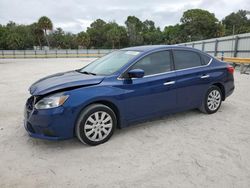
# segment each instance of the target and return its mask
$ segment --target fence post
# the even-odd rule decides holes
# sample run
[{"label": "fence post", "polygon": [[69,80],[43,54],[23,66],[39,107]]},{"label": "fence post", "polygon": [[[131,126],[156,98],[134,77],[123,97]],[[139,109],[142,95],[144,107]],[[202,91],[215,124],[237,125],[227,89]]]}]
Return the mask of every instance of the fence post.
[{"label": "fence post", "polygon": [[194,48],[194,43],[192,43],[192,48]]},{"label": "fence post", "polygon": [[214,56],[216,57],[217,56],[218,46],[218,40],[216,38],[215,43]]},{"label": "fence post", "polygon": [[222,51],[221,61],[224,61],[224,51]]},{"label": "fence post", "polygon": [[205,42],[203,40],[202,45],[202,50],[204,53],[205,46]]},{"label": "fence post", "polygon": [[4,56],[4,51],[2,49],[2,58],[6,58]]},{"label": "fence post", "polygon": [[235,39],[234,52],[234,57],[237,57],[238,48],[238,44],[239,38],[237,35]]}]

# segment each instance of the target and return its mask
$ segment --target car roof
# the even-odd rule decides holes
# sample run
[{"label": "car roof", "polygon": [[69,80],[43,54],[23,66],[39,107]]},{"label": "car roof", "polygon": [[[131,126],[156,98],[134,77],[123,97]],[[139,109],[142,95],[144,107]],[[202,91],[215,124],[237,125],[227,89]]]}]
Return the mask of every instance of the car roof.
[{"label": "car roof", "polygon": [[123,50],[127,50],[136,51],[147,52],[160,49],[169,49],[173,48],[177,49],[175,48],[180,49],[190,49],[198,51],[199,50],[197,50],[193,48],[184,46],[170,45],[146,45],[142,46],[137,46],[120,49]]}]

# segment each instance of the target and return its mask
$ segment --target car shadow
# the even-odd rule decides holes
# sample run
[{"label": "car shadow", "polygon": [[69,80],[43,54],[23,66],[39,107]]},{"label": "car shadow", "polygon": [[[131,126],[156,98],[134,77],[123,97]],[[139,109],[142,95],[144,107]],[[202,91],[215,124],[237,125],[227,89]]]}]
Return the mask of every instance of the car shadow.
[{"label": "car shadow", "polygon": [[[120,142],[119,139],[124,139],[125,136],[133,133],[140,134],[140,132],[146,129],[150,129],[153,127],[157,127],[174,126],[182,124],[187,120],[200,117],[204,118],[204,116],[209,116],[209,115],[201,113],[199,110],[195,109],[193,110],[185,111],[167,115],[152,119],[143,122],[132,124],[129,126],[125,128],[120,129],[116,129],[115,133],[109,141],[103,144],[104,145],[111,144],[111,142]],[[67,149],[72,150],[81,148],[83,149],[92,147],[81,143],[77,138],[71,138],[73,139],[55,141],[45,140],[29,137],[27,141],[31,146],[38,146],[42,148],[51,149]],[[229,109],[231,105],[222,105],[218,112],[216,114],[220,113],[225,110],[226,112],[228,107]],[[100,147],[100,145],[98,146],[93,146],[96,147]],[[189,125],[184,125],[187,126]]]},{"label": "car shadow", "polygon": [[155,118],[153,118],[149,120],[137,123],[131,124],[131,125],[127,127],[122,129],[118,129],[118,133],[114,135],[114,137],[119,135],[120,134],[130,134],[130,132],[139,131],[142,129],[149,128],[157,126],[162,126],[164,123],[164,126],[172,126],[176,121],[180,121],[183,120],[188,117],[189,118],[196,117],[194,116],[201,115],[206,115],[197,110],[198,109],[193,109],[195,110],[192,110],[181,112],[170,114],[163,116]]},{"label": "car shadow", "polygon": [[[130,132],[138,132],[146,128],[150,128],[154,126],[162,126],[162,123],[164,123],[164,126],[172,126],[172,123],[177,120],[181,120],[187,118],[185,117],[191,118],[198,115],[203,114],[196,110],[191,110],[189,111],[181,112],[174,114],[163,116],[146,121],[138,123],[132,124],[128,127],[121,129],[117,129],[112,137],[108,142],[114,142],[118,139],[120,135],[123,135],[123,138],[126,134],[130,134]],[[29,137],[27,141],[29,145],[44,148],[51,149],[68,149],[85,148],[89,148],[90,146],[83,144],[76,138],[74,138],[66,140],[60,140],[56,141],[44,140],[36,138]]]},{"label": "car shadow", "polygon": [[83,144],[75,138],[63,140],[55,140],[57,141],[51,140],[45,140],[37,138],[29,137],[27,141],[27,143],[31,146],[33,146],[50,149],[63,149],[61,148],[67,149],[72,148],[70,149],[79,148],[83,148],[88,146],[84,144]]}]

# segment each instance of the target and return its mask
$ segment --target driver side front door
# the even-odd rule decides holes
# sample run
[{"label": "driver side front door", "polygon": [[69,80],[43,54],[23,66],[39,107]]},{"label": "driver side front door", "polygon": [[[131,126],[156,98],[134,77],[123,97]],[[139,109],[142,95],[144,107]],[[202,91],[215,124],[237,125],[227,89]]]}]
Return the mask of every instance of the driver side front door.
[{"label": "driver side front door", "polygon": [[121,80],[120,86],[125,92],[122,97],[122,105],[124,106],[126,117],[126,119],[130,122],[141,120],[158,116],[170,112],[176,108],[176,90],[175,86],[176,80],[176,72],[171,72],[172,68],[172,63],[171,52],[167,50],[152,53],[144,57],[133,65],[129,70],[136,69],[140,69],[144,70],[145,74],[143,78],[125,80]]}]

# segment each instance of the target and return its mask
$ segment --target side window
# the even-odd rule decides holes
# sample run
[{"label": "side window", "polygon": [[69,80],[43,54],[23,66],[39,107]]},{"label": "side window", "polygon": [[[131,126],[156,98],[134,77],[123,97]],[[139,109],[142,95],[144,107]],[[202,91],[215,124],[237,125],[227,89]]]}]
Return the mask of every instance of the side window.
[{"label": "side window", "polygon": [[211,58],[212,57],[207,56],[209,55],[201,54],[201,57],[203,61],[203,64],[206,65],[210,62]]},{"label": "side window", "polygon": [[162,51],[160,52],[156,52],[149,55],[145,57],[132,66],[131,69],[140,69],[144,70],[145,74],[145,76],[150,75],[161,73],[163,73],[171,70],[171,63],[170,52],[168,51]]},{"label": "side window", "polygon": [[202,65],[200,55],[192,51],[182,50],[174,50],[173,52],[175,67],[177,70],[180,69],[190,68]]}]

